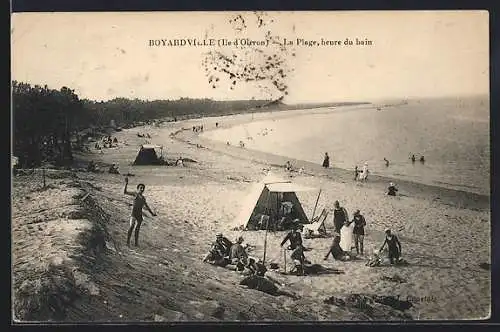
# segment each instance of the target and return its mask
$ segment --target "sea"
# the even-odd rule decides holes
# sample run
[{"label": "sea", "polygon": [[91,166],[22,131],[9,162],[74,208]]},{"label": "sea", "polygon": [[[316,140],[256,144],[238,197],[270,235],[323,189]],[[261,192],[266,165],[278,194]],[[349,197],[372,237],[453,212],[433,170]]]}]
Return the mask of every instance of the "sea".
[{"label": "sea", "polygon": [[[215,140],[237,144],[242,141],[247,149],[253,149],[274,154],[321,164],[326,151],[330,157],[330,166],[351,170],[357,165],[361,169],[365,161],[371,173],[398,179],[439,186],[486,195],[490,195],[490,121],[489,98],[485,97],[418,99],[355,107],[332,107],[312,112],[300,111],[298,115],[271,120],[257,120],[232,127],[206,132],[203,136]],[[426,159],[423,164],[419,160],[422,155]],[[416,163],[411,161],[411,155],[415,155]],[[385,162],[384,157],[390,162],[388,167]]]}]

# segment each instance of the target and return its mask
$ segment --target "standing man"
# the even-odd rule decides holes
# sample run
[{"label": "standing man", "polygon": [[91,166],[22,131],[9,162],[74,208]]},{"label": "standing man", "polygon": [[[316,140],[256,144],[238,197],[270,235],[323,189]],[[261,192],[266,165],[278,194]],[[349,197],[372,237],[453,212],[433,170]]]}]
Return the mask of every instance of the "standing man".
[{"label": "standing man", "polygon": [[125,181],[124,194],[134,196],[134,199],[132,211],[130,219],[130,226],[128,231],[127,240],[127,246],[130,246],[130,240],[132,233],[135,228],[135,246],[138,247],[138,241],[140,229],[141,225],[143,221],[143,206],[147,209],[152,216],[156,216],[157,214],[153,212],[147,204],[144,196],[143,195],[145,189],[145,185],[141,183],[137,185],[137,192],[131,192],[127,190],[128,182],[128,177],[125,177]]},{"label": "standing man", "polygon": [[298,223],[294,223],[292,230],[286,236],[281,243],[280,246],[282,246],[288,241],[290,241],[290,245],[287,249],[294,250],[300,245],[302,245],[302,239],[301,234],[298,229],[302,227]]},{"label": "standing man", "polygon": [[364,228],[366,226],[366,222],[364,216],[360,214],[360,210],[359,209],[354,212],[353,218],[354,226],[353,232],[355,245],[357,253],[358,254],[364,255],[364,249],[363,242],[365,233]]},{"label": "standing man", "polygon": [[345,222],[349,220],[347,210],[343,207],[341,207],[338,200],[336,200],[334,204],[334,214],[333,221],[335,233],[336,233],[340,234],[340,231]]},{"label": "standing man", "polygon": [[388,246],[388,257],[392,266],[396,262],[398,262],[401,255],[401,245],[396,235],[391,234],[391,230],[386,228],[385,232],[386,236],[384,242],[381,247],[379,252],[383,252],[382,251],[386,243]]}]

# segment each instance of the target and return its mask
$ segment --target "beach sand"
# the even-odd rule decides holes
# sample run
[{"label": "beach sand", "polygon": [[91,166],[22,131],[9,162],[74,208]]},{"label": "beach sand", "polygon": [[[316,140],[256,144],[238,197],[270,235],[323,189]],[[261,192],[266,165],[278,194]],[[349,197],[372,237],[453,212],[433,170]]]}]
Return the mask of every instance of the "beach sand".
[{"label": "beach sand", "polygon": [[[490,271],[479,267],[479,263],[490,263],[490,221],[489,198],[469,193],[399,181],[399,188],[406,196],[390,197],[384,195],[388,179],[372,177],[365,183],[353,182],[351,172],[335,169],[322,169],[320,165],[293,160],[294,167],[304,167],[304,174],[291,173],[293,182],[322,189],[316,214],[337,200],[351,213],[358,208],[366,219],[365,254],[377,249],[382,245],[384,228],[391,228],[402,242],[403,258],[409,262],[408,266],[366,267],[364,259],[350,262],[322,261],[332,239],[305,239],[306,257],[313,262],[338,269],[345,273],[302,277],[280,274],[287,288],[298,294],[301,299],[295,300],[282,296],[276,297],[253,290],[247,290],[238,285],[241,278],[237,273],[200,262],[217,233],[221,231],[233,241],[240,233],[254,249],[249,254],[262,258],[264,243],[264,231],[231,231],[230,227],[253,183],[261,180],[269,169],[278,176],[291,176],[282,168],[286,158],[210,141],[192,132],[192,125],[203,124],[206,129],[215,129],[215,122],[220,122],[223,127],[249,121],[248,114],[217,118],[209,118],[128,129],[115,134],[120,143],[118,147],[78,156],[86,160],[94,160],[103,166],[118,161],[122,174],[130,171],[130,189],[140,182],[145,184],[148,203],[158,213],[158,217],[146,217],[141,232],[141,248],[130,250],[125,245],[131,199],[123,194],[123,175],[76,173],[79,181],[94,184],[88,190],[103,209],[111,216],[105,227],[115,243],[114,251],[102,259],[100,272],[91,274],[92,281],[100,290],[99,295],[77,300],[68,310],[66,319],[73,320],[313,320],[355,320],[378,319],[359,310],[341,308],[324,302],[328,297],[356,293],[399,296],[401,300],[409,300],[413,305],[407,312],[415,319],[486,319],[490,313]],[[180,156],[193,159],[197,163],[186,163],[186,167],[149,166],[129,167],[144,139],[136,135],[147,132],[151,135],[150,143],[163,145],[167,156],[174,159]],[[270,232],[267,239],[266,262],[277,262],[283,270],[283,252],[279,244],[286,233]],[[297,193],[307,215],[311,216],[317,196],[314,192]],[[28,235],[13,231],[13,251],[18,250],[25,238],[38,238],[42,233]],[[27,223],[14,216],[27,207],[13,203],[13,215],[18,224]],[[392,276],[396,274],[407,281],[402,283],[381,280],[382,276]],[[380,319],[397,320],[401,317],[387,309]],[[257,116],[270,119],[293,114],[289,111]],[[23,274],[21,266],[16,272]],[[331,226],[331,216],[326,225]]]}]

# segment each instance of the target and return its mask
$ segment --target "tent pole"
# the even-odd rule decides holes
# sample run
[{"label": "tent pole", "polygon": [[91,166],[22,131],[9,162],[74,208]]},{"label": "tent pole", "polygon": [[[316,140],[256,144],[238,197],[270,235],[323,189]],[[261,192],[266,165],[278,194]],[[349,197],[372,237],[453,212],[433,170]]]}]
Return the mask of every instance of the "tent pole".
[{"label": "tent pole", "polygon": [[267,241],[267,237],[269,225],[269,219],[271,218],[268,218],[266,224],[265,240],[264,245],[264,251],[263,260],[263,264],[265,264],[266,258]]},{"label": "tent pole", "polygon": [[311,219],[311,223],[314,217],[318,202],[319,202],[319,200],[321,193],[322,190],[320,188],[319,193],[314,207],[313,212]]}]

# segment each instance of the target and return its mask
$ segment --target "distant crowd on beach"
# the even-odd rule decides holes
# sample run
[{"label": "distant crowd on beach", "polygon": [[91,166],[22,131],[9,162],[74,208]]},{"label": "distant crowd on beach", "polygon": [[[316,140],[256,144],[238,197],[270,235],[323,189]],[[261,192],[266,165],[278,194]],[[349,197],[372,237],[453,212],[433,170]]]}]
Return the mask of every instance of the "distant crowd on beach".
[{"label": "distant crowd on beach", "polygon": [[[370,171],[368,168],[368,164],[366,161],[360,171],[359,167],[355,164],[354,171],[354,181],[359,181],[363,182],[367,181]],[[387,195],[391,196],[395,196],[398,190],[392,181],[387,188]],[[330,157],[326,151],[323,160],[322,167],[326,168],[330,168]],[[389,167],[390,163],[388,159],[384,156],[383,160],[386,167]],[[414,153],[409,158],[413,164],[417,159]],[[419,159],[420,163],[423,164],[426,162],[424,155],[421,155]]]},{"label": "distant crowd on beach", "polygon": [[114,147],[118,145],[118,140],[116,137],[112,138],[112,137],[108,135],[109,136],[103,136],[101,140],[96,142],[94,146],[95,149],[97,150],[101,150],[101,153],[103,148],[110,148]]}]

